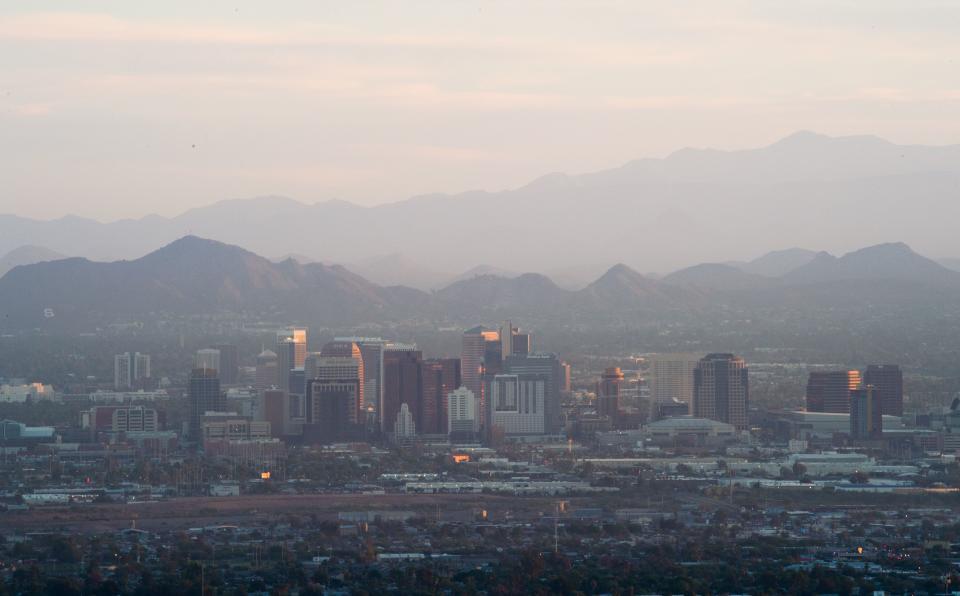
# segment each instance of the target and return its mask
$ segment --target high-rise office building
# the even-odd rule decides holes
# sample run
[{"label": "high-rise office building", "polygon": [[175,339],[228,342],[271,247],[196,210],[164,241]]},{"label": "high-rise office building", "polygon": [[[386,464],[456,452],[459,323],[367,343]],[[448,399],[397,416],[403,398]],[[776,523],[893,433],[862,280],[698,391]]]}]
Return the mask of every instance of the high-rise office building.
[{"label": "high-rise office building", "polygon": [[205,348],[197,351],[195,357],[194,369],[209,369],[217,371],[218,378],[220,376],[221,362],[221,355],[219,350],[211,348]]},{"label": "high-rise office building", "polygon": [[702,356],[701,354],[681,353],[654,354],[647,359],[649,370],[649,379],[651,390],[651,400],[654,404],[661,403],[682,402],[690,405],[693,401],[694,387],[694,372]]},{"label": "high-rise office building", "polygon": [[147,379],[151,378],[151,360],[149,355],[136,352],[134,353],[129,352],[121,354],[115,355],[114,364],[114,385],[115,389],[122,390],[142,387],[142,382]]},{"label": "high-rise office building", "polygon": [[860,440],[882,438],[883,430],[883,423],[882,396],[873,386],[867,385],[850,391],[850,434],[853,439]]},{"label": "high-rise office building", "polygon": [[622,371],[619,367],[610,367],[605,370],[600,380],[597,384],[596,394],[597,402],[597,412],[599,415],[615,419],[619,413],[621,388],[624,382],[624,375]]},{"label": "high-rise office building", "polygon": [[277,333],[277,386],[284,391],[289,391],[289,371],[295,368],[303,368],[307,352],[307,337],[305,328],[293,327]]},{"label": "high-rise office building", "polygon": [[277,347],[277,366],[276,370],[277,376],[275,382],[276,386],[284,391],[289,392],[289,377],[290,371],[296,368],[296,351],[298,346],[293,339],[284,337],[278,340]]},{"label": "high-rise office building", "polygon": [[460,360],[455,358],[424,360],[421,365],[421,373],[422,393],[420,401],[420,411],[414,413],[418,431],[422,434],[445,434],[447,430],[447,423],[446,398],[447,394],[461,386]]},{"label": "high-rise office building", "polygon": [[[321,367],[326,358],[348,358],[354,361],[356,368],[356,375],[360,382],[358,399],[355,405],[356,409],[356,421],[361,422],[366,418],[364,412],[366,403],[365,386],[365,365],[360,348],[356,343],[349,341],[333,341],[325,344],[321,350]],[[315,378],[324,378],[322,374]]]},{"label": "high-rise office building", "polygon": [[447,394],[447,425],[449,437],[454,440],[473,440],[479,430],[479,423],[476,417],[477,404],[473,392],[465,387],[460,387]]},{"label": "high-rise office building", "polygon": [[262,391],[275,387],[279,387],[278,382],[278,357],[276,353],[270,350],[263,350],[257,357],[256,361],[255,384],[255,390]]},{"label": "high-rise office building", "polygon": [[220,364],[219,373],[222,385],[234,385],[238,383],[239,369],[239,354],[237,346],[233,344],[217,344],[210,347],[220,352]]},{"label": "high-rise office building", "polygon": [[544,406],[547,382],[543,375],[535,374],[497,374],[489,382],[489,421],[492,432],[501,432],[505,435],[539,435],[545,433],[545,415]]},{"label": "high-rise office building", "polygon": [[539,375],[545,380],[544,409],[544,432],[550,434],[560,433],[562,428],[561,397],[560,387],[562,370],[559,358],[556,354],[544,352],[535,352],[524,354],[514,354],[504,358],[503,371],[508,374],[525,375]]},{"label": "high-rise office building", "polygon": [[747,416],[749,396],[748,369],[744,360],[731,354],[715,353],[709,354],[699,361],[694,371],[693,413],[697,417],[720,421],[733,425],[738,430],[747,430],[749,425]]},{"label": "high-rise office building", "polygon": [[192,440],[199,442],[202,438],[202,420],[205,413],[209,411],[222,412],[226,410],[226,396],[220,390],[220,381],[214,369],[193,369],[189,379],[188,395],[190,406],[189,435]]},{"label": "high-rise office building", "polygon": [[[343,385],[356,386],[356,390],[350,388],[349,421],[354,424],[362,423],[365,419],[363,399],[363,363],[355,344],[351,350],[347,346],[326,344],[323,354],[316,362],[316,368],[313,379],[306,380],[308,388],[310,381],[316,380]],[[312,407],[311,398],[307,395],[307,407]],[[305,412],[305,416],[308,422],[311,418],[310,412]]]},{"label": "high-rise office building", "polygon": [[392,343],[381,338],[359,337],[336,337],[334,341],[355,343],[359,347],[364,366],[364,402],[366,407],[373,406],[379,415],[382,400],[383,378],[383,354],[385,350]]},{"label": "high-rise office building", "polygon": [[278,390],[267,390],[263,392],[260,402],[260,410],[258,420],[270,422],[271,434],[273,438],[282,438],[288,431],[290,421],[289,416],[288,396],[285,392]]},{"label": "high-rise office building", "polygon": [[307,351],[307,329],[303,327],[291,327],[277,333],[277,341],[278,343],[284,339],[289,339],[296,345],[293,353],[293,363],[291,368],[303,367]]},{"label": "high-rise office building", "polygon": [[477,418],[480,419],[485,403],[483,396],[483,377],[485,366],[484,360],[489,352],[487,344],[494,343],[499,344],[499,332],[481,326],[477,326],[464,332],[462,338],[461,361],[461,372],[463,379],[463,385],[474,393],[478,407]]},{"label": "high-rise office building", "polygon": [[383,356],[384,377],[383,390],[383,397],[380,410],[380,427],[382,432],[389,433],[393,430],[401,405],[406,403],[412,412],[422,412],[421,400],[423,393],[422,368],[422,353],[413,346],[407,346],[395,344],[388,347]]},{"label": "high-rise office building", "polygon": [[295,368],[290,370],[288,382],[289,410],[289,415],[291,419],[303,419],[305,415],[306,387],[306,378],[304,368]]},{"label": "high-rise office building", "polygon": [[572,367],[568,362],[561,361],[560,366],[560,389],[561,393],[570,393],[572,390]]},{"label": "high-rise office building", "polygon": [[519,328],[512,325],[511,321],[505,321],[501,327],[499,332],[500,348],[501,357],[504,359],[511,355],[522,355],[529,354],[532,350],[532,338],[530,334],[525,332],[521,332]]},{"label": "high-rise office building", "polygon": [[518,328],[514,327],[510,321],[505,321],[501,327],[499,333],[499,337],[501,345],[501,357],[505,357],[509,355],[513,354],[513,340],[514,334],[518,333]]},{"label": "high-rise office building", "polygon": [[849,413],[851,392],[859,387],[861,383],[860,371],[854,370],[846,371],[814,371],[809,373],[806,391],[806,411],[815,412]]},{"label": "high-rise office building", "polygon": [[333,375],[333,369],[343,367],[344,378],[334,378],[312,379],[307,382],[307,423],[304,427],[304,434],[307,440],[325,443],[356,438],[358,426],[356,416],[361,382],[355,367],[350,367],[351,358],[334,357],[328,360],[343,361],[339,363],[330,362],[325,372]]},{"label": "high-rise office building", "polygon": [[884,415],[903,416],[903,375],[899,365],[868,365],[864,375],[863,384],[873,386],[875,392],[879,395]]}]

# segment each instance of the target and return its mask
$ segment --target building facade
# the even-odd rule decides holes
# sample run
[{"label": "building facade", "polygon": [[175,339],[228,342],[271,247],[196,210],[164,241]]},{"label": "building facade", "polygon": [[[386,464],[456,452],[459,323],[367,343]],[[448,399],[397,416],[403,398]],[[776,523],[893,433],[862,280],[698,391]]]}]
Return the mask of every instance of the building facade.
[{"label": "building facade", "polygon": [[709,354],[699,361],[694,371],[693,417],[724,422],[733,425],[739,432],[749,428],[747,415],[749,395],[748,369],[744,360],[731,354],[716,353]]}]

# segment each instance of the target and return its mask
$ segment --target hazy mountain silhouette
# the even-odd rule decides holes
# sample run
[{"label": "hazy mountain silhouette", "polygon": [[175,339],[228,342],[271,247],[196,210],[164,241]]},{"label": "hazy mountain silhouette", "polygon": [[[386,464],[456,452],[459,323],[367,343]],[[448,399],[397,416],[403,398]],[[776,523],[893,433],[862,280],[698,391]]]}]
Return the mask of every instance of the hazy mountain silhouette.
[{"label": "hazy mountain silhouette", "polygon": [[960,273],[954,272],[931,260],[916,253],[905,244],[899,242],[882,244],[854,251],[837,258],[825,252],[820,253],[808,263],[786,274],[783,278],[788,283],[803,283],[808,284],[845,280],[890,280],[941,285],[946,284],[960,284]]},{"label": "hazy mountain silhouette", "polygon": [[744,272],[771,277],[780,277],[812,261],[818,255],[816,251],[798,248],[772,251],[749,262],[732,264]]},{"label": "hazy mountain silhouette", "polygon": [[675,305],[694,298],[695,294],[685,289],[670,285],[644,276],[624,264],[620,263],[612,267],[599,278],[577,293],[578,303],[583,307],[601,310],[606,309],[628,309],[666,307],[672,304]]},{"label": "hazy mountain silhouette", "polygon": [[463,281],[471,280],[478,277],[489,276],[504,278],[516,278],[522,274],[510,270],[485,264],[479,264],[452,278],[448,279],[447,283],[448,285]]},{"label": "hazy mountain silhouette", "polygon": [[709,263],[680,270],[658,280],[642,275],[624,264],[615,265],[586,287],[576,292],[558,287],[550,278],[533,272],[510,278],[487,274],[464,279],[429,294],[406,286],[379,286],[339,265],[302,264],[291,258],[276,264],[245,249],[188,235],[141,258],[129,261],[95,262],[80,257],[17,266],[0,279],[0,330],[40,328],[50,330],[86,330],[112,323],[183,317],[211,317],[243,315],[254,320],[284,321],[326,326],[342,326],[410,321],[460,322],[511,315],[561,322],[590,320],[619,325],[679,313],[694,317],[713,310],[762,307],[814,312],[818,309],[875,307],[880,304],[893,308],[960,307],[960,275],[920,255],[902,243],[880,244],[837,257],[824,253],[780,278],[763,277],[728,265]]},{"label": "hazy mountain silhouette", "polygon": [[527,273],[511,278],[487,274],[458,281],[435,293],[435,298],[442,308],[442,312],[465,316],[475,313],[510,311],[522,314],[544,309],[553,310],[567,302],[570,292],[560,288],[545,276],[534,273]]},{"label": "hazy mountain silhouette", "polygon": [[941,258],[936,260],[936,262],[941,265],[950,270],[960,272],[960,258]]},{"label": "hazy mountain silhouette", "polygon": [[0,278],[10,270],[18,266],[62,259],[67,257],[65,255],[41,246],[27,245],[12,250],[0,258]]},{"label": "hazy mountain silhouette", "polygon": [[705,263],[680,270],[663,277],[662,282],[690,286],[702,289],[729,291],[739,291],[753,288],[769,286],[777,282],[766,277],[746,272],[736,267],[725,264],[713,263]]},{"label": "hazy mountain silhouette", "polygon": [[366,259],[358,262],[348,263],[344,265],[348,270],[352,271],[377,284],[386,286],[401,285],[427,291],[448,285],[452,277],[450,274],[431,270],[414,261],[401,253],[390,254]]},{"label": "hazy mountain silhouette", "polygon": [[238,247],[191,236],[187,236],[139,259],[104,263],[75,258],[16,267],[0,280],[0,313],[9,325],[27,327],[45,323],[45,308],[52,312],[56,323],[69,327],[86,327],[127,318],[136,319],[155,313],[178,315],[214,314],[227,312],[272,315],[298,320],[341,323],[367,318],[386,311],[404,312],[407,306],[426,297],[414,290],[379,287],[341,267],[318,264],[300,264],[290,258],[278,264]]},{"label": "hazy mountain silhouette", "polygon": [[44,222],[12,216],[0,216],[0,253],[41,238],[54,251],[97,259],[135,258],[190,233],[246,247],[260,254],[307,254],[324,262],[355,263],[396,252],[432,271],[457,271],[480,262],[511,271],[552,271],[589,264],[623,262],[642,270],[666,271],[697,263],[761,253],[772,246],[866,246],[899,237],[933,254],[958,254],[960,247],[951,223],[960,219],[960,201],[953,200],[960,181],[960,146],[931,147],[898,145],[870,136],[832,138],[804,131],[763,148],[739,151],[684,149],[662,159],[641,159],[613,169],[582,175],[550,174],[514,190],[495,192],[474,191],[453,195],[427,195],[367,209],[338,200],[309,205],[278,197],[224,201],[168,218],[154,216],[105,224],[73,216]]}]

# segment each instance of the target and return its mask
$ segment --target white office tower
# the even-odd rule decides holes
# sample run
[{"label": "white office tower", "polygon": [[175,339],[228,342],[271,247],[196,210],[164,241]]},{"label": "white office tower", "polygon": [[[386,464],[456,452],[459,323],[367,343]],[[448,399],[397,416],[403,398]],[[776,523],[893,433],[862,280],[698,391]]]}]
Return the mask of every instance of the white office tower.
[{"label": "white office tower", "polygon": [[413,416],[407,404],[403,402],[397,415],[394,427],[394,435],[397,440],[412,438],[416,435],[416,431]]},{"label": "white office tower", "polygon": [[490,383],[489,405],[490,411],[490,421],[495,433],[498,429],[506,435],[530,435],[545,434],[545,407],[546,381],[542,375],[519,375],[503,374],[494,376]]},{"label": "white office tower", "polygon": [[150,356],[146,354],[128,352],[115,355],[114,378],[114,388],[120,390],[134,388],[139,380],[150,378],[151,374]]},{"label": "white office tower", "polygon": [[220,370],[220,352],[218,349],[209,348],[201,349],[196,352],[194,369],[208,369],[217,371],[218,377]]},{"label": "white office tower", "polygon": [[447,394],[448,431],[450,435],[459,434],[473,434],[479,431],[479,422],[476,416],[477,407],[475,394],[465,387],[461,387]]},{"label": "white office tower", "polygon": [[702,355],[689,353],[676,353],[672,354],[656,354],[648,358],[652,401],[656,403],[681,402],[689,405],[693,402],[694,384],[694,372]]}]

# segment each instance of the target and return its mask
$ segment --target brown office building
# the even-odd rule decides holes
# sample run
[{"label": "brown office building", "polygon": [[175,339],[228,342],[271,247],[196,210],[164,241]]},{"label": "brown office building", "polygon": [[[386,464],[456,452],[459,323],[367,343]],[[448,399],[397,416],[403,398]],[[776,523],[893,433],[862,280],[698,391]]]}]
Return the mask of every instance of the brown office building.
[{"label": "brown office building", "polygon": [[[422,379],[421,375],[422,351],[395,346],[391,346],[384,352],[383,361],[384,372],[383,393],[383,402],[380,414],[380,424],[381,432],[392,433],[402,404],[406,403],[411,412],[421,412]],[[420,424],[415,420],[418,430]]]},{"label": "brown office building", "polygon": [[421,365],[422,393],[419,412],[414,412],[415,422],[417,430],[420,434],[447,434],[447,395],[461,386],[461,375],[460,360],[455,358],[425,360]]},{"label": "brown office building", "polygon": [[362,421],[365,417],[364,410],[366,405],[364,388],[365,382],[365,369],[361,350],[355,342],[347,341],[333,341],[324,345],[317,361],[317,378],[326,379],[340,379],[345,378],[342,371],[329,372],[325,374],[322,372],[325,366],[337,368],[342,367],[342,363],[339,365],[331,359],[350,359],[354,362],[355,370],[350,372],[349,380],[356,378],[359,382],[359,387],[354,410],[350,417],[355,421]]},{"label": "brown office building", "polygon": [[622,371],[619,367],[612,367],[606,369],[597,385],[596,393],[597,397],[597,413],[601,416],[605,416],[612,419],[616,418],[619,411],[619,403],[621,388],[624,381],[624,375]]},{"label": "brown office building", "polygon": [[693,415],[696,417],[725,422],[734,426],[738,431],[748,429],[748,419],[747,415],[749,396],[748,369],[743,359],[730,354],[709,354],[699,361],[694,371]]},{"label": "brown office building", "polygon": [[[494,363],[485,363],[488,358],[493,358],[498,351],[502,357],[502,351],[500,347],[500,335],[498,331],[489,329],[482,326],[477,326],[464,332],[462,339],[461,363],[462,384],[473,393],[476,399],[477,409],[476,416],[478,420],[482,419],[481,412],[485,411],[485,404],[483,375],[485,370],[490,370]],[[499,369],[500,363],[498,362],[494,364]]]},{"label": "brown office building", "polygon": [[851,392],[859,388],[861,379],[859,371],[853,370],[846,371],[816,371],[809,374],[806,392],[806,410],[810,412],[850,413],[850,406]]},{"label": "brown office building", "polygon": [[865,371],[864,384],[872,386],[879,397],[884,415],[903,416],[903,375],[899,365],[886,365],[869,365]]}]

